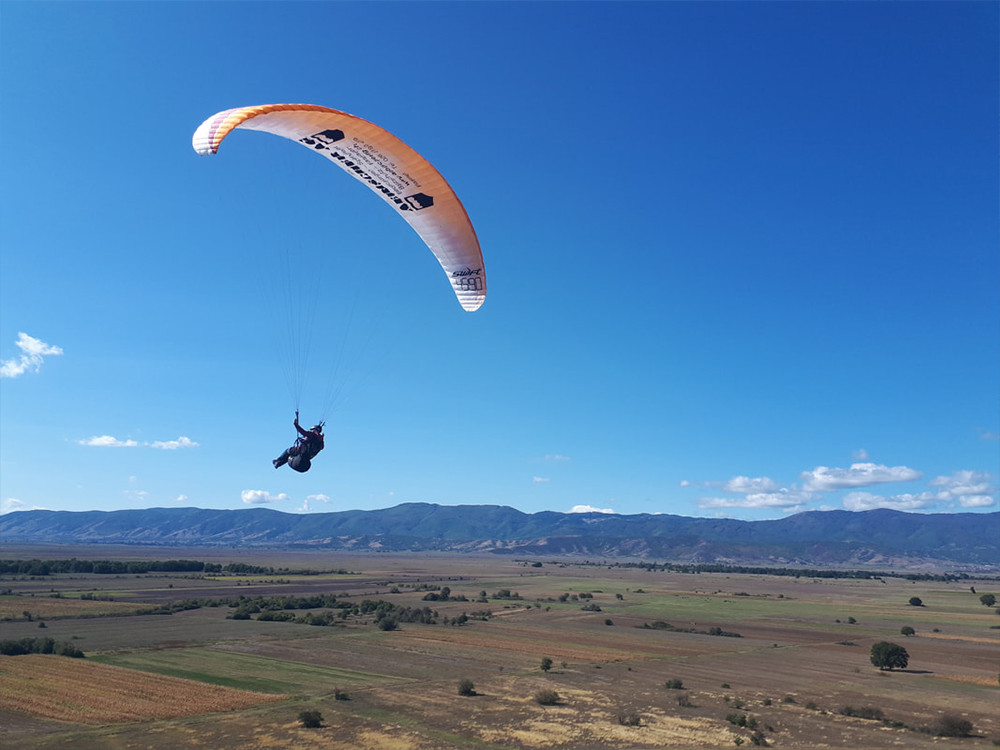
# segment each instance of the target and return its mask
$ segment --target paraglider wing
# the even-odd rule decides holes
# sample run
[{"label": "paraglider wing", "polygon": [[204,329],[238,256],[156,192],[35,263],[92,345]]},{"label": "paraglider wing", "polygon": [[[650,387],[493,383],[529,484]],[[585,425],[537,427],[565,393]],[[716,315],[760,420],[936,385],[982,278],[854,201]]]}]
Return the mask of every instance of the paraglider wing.
[{"label": "paraglider wing", "polygon": [[300,104],[273,104],[225,110],[209,118],[194,133],[192,145],[199,154],[215,154],[226,135],[236,128],[264,131],[292,140],[320,154],[369,187],[409,223],[432,251],[442,266],[462,307],[468,311],[475,311],[483,304],[486,294],[485,268],[477,237],[463,206],[453,190],[433,166],[405,143],[377,125],[349,114],[320,106]]}]

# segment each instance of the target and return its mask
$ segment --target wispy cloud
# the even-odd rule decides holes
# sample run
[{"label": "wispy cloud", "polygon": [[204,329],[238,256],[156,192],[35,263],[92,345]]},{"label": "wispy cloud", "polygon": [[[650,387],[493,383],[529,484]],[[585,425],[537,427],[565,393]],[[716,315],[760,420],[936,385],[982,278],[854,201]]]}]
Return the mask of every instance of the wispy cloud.
[{"label": "wispy cloud", "polygon": [[533,476],[532,479],[533,483],[548,483],[551,479],[546,477]]},{"label": "wispy cloud", "polygon": [[565,462],[570,461],[570,457],[557,454],[547,454],[541,459],[548,462]]},{"label": "wispy cloud", "polygon": [[121,440],[109,435],[103,435],[101,436],[95,436],[77,441],[81,445],[95,447],[135,447],[139,445],[137,441],[129,439]]},{"label": "wispy cloud", "polygon": [[132,439],[119,439],[109,435],[100,435],[76,441],[81,445],[91,447],[132,447],[143,446],[161,450],[175,450],[183,448],[192,448],[199,447],[198,443],[185,436],[181,436],[175,440],[146,442],[140,443]]},{"label": "wispy cloud", "polygon": [[155,441],[149,444],[151,448],[166,450],[176,450],[180,448],[185,448],[198,447],[199,444],[184,436],[180,436],[176,440],[164,441]]},{"label": "wispy cloud", "polygon": [[45,510],[40,506],[30,505],[16,498],[8,497],[3,500],[0,504],[0,515],[18,511],[35,510]]},{"label": "wispy cloud", "polygon": [[810,471],[803,472],[800,477],[806,490],[823,491],[858,488],[881,483],[915,481],[923,477],[922,472],[903,466],[890,467],[867,462],[852,464],[848,469],[820,466]]},{"label": "wispy cloud", "polygon": [[616,510],[609,508],[599,508],[589,505],[575,505],[567,512],[572,513],[592,513],[613,514],[617,514]]},{"label": "wispy cloud", "polygon": [[313,495],[308,495],[304,500],[301,506],[295,510],[297,512],[308,513],[313,509],[312,504],[316,502],[320,502],[328,505],[331,501],[331,498],[324,494],[315,494]]},{"label": "wispy cloud", "polygon": [[0,377],[15,378],[27,372],[38,372],[45,356],[56,356],[64,354],[62,348],[48,344],[23,332],[19,332],[16,345],[22,351],[18,357],[0,362]]},{"label": "wispy cloud", "polygon": [[699,507],[703,509],[736,508],[752,509],[762,508],[798,509],[816,498],[812,492],[785,489],[781,489],[773,492],[752,492],[740,497],[705,497],[699,503]]},{"label": "wispy cloud", "polygon": [[852,457],[855,461],[868,461],[870,457],[868,453],[863,447],[853,452]]},{"label": "wispy cloud", "polygon": [[265,504],[286,501],[290,498],[286,494],[282,493],[275,495],[263,490],[242,490],[241,497],[244,504]]},{"label": "wispy cloud", "polygon": [[769,492],[777,489],[778,485],[771,479],[767,477],[762,477],[752,478],[744,476],[738,476],[720,484],[725,491],[736,493],[756,493]]}]

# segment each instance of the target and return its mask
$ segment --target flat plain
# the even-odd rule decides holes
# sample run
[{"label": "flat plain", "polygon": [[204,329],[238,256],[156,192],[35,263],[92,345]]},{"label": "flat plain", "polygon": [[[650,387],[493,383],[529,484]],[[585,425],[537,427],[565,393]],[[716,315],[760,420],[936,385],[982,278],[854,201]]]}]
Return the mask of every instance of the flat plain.
[{"label": "flat plain", "polygon": [[[190,560],[263,566],[268,574],[196,572],[5,574],[0,583],[0,640],[45,637],[73,643],[86,654],[84,660],[52,655],[0,656],[0,746],[35,748],[356,748],[364,750],[463,748],[710,748],[760,745],[801,748],[992,747],[1000,743],[1000,617],[978,597],[1000,591],[997,578],[930,577],[914,580],[894,574],[857,578],[739,572],[680,572],[608,560],[460,555],[346,554],[306,551],[53,546],[4,548],[6,559]],[[903,670],[879,670],[870,663],[870,645],[883,639],[906,647],[910,664]],[[944,719],[970,722],[972,736],[945,739],[930,732]],[[320,711],[324,726],[306,729],[298,719],[303,710]],[[292,598],[327,596],[321,607],[295,607]],[[278,620],[257,619],[281,597]],[[558,694],[552,706],[537,702],[542,690]],[[473,695],[459,695],[459,680],[472,681]],[[425,609],[433,623],[406,619]]]}]

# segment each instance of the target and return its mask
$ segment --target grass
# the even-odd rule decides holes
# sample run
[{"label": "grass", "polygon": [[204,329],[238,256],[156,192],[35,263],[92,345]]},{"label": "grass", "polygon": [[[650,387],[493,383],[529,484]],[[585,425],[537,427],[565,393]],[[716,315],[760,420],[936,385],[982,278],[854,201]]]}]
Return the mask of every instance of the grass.
[{"label": "grass", "polygon": [[385,675],[361,672],[212,648],[179,648],[121,654],[108,654],[91,657],[94,662],[112,665],[232,688],[278,694],[306,694],[331,691],[334,685],[339,686],[369,684],[391,679]]}]

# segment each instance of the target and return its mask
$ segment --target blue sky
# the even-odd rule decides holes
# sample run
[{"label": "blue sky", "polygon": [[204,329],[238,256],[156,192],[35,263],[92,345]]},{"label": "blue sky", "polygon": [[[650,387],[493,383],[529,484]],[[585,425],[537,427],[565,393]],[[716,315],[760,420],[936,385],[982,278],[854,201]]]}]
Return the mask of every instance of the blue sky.
[{"label": "blue sky", "polygon": [[[409,501],[509,505],[527,512],[591,510],[771,519],[802,510],[887,507],[923,512],[996,511],[1000,470],[1000,263],[998,256],[998,5],[994,2],[559,2],[163,2],[4,2],[0,3],[0,464],[2,509],[80,510],[180,506],[322,511],[381,508]],[[411,229],[363,187],[295,144],[259,133],[236,132],[213,158],[195,155],[189,139],[200,122],[223,108],[279,102],[319,103],[372,120],[409,142],[444,174],[464,202],[484,249],[490,296],[478,313],[462,312],[434,259]],[[308,377],[300,392],[304,422],[327,418],[327,447],[306,476],[270,464],[293,439],[294,396],[286,384],[289,314],[313,320]],[[387,290],[359,284],[375,270],[385,274]]]}]

